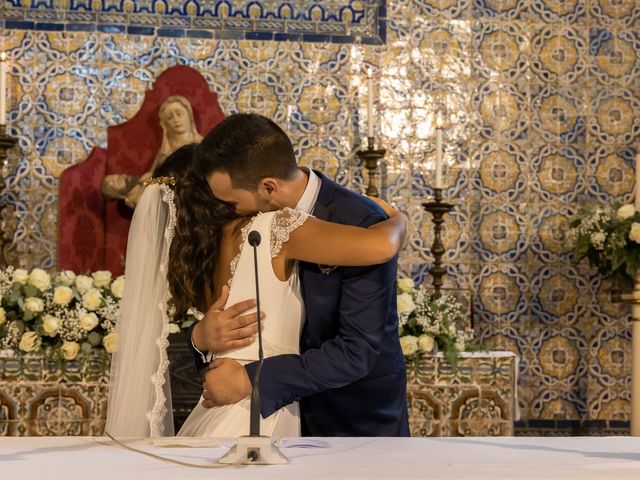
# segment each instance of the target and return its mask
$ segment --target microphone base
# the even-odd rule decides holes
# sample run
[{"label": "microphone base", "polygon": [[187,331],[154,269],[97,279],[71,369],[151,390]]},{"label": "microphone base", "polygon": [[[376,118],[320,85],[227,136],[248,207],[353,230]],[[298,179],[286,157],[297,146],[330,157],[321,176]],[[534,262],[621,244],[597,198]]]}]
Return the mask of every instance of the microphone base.
[{"label": "microphone base", "polygon": [[281,453],[271,437],[261,436],[242,436],[238,438],[237,444],[218,460],[218,463],[225,464],[256,465],[264,465],[285,464],[289,463],[288,458]]}]

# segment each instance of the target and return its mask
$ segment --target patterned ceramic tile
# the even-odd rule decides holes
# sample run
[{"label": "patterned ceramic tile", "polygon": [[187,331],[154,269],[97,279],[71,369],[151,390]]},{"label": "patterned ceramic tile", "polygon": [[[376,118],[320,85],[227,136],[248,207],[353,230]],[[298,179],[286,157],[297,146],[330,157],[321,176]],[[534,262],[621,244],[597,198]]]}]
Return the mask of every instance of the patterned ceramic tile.
[{"label": "patterned ceramic tile", "polygon": [[512,435],[514,416],[515,356],[492,358],[489,354],[473,357],[464,357],[460,359],[459,368],[455,371],[438,356],[417,355],[407,363],[408,373],[408,384],[409,420],[412,436],[479,436]]},{"label": "patterned ceramic tile", "polygon": [[586,7],[589,0],[531,0],[531,11],[542,21],[546,23],[554,23],[561,22],[575,24],[580,24],[585,23],[587,18],[586,13]]},{"label": "patterned ceramic tile", "polygon": [[610,26],[635,26],[640,18],[640,7],[635,0],[618,0],[614,1],[608,0],[592,0],[589,4],[589,17],[595,23]]},{"label": "patterned ceramic tile", "polygon": [[638,33],[630,30],[609,30],[601,28],[592,28],[589,35],[589,53],[592,57],[591,64],[591,72],[599,82],[603,84],[614,85],[618,84],[628,85],[637,78],[640,67],[640,49]]}]

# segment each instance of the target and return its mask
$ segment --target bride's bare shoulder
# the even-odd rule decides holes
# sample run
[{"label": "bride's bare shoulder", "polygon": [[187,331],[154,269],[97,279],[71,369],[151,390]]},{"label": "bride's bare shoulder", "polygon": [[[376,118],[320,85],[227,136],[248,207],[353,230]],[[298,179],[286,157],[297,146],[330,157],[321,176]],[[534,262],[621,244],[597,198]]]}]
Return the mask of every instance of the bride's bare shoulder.
[{"label": "bride's bare shoulder", "polygon": [[222,229],[222,233],[224,238],[242,238],[242,230],[247,224],[251,222],[251,217],[241,217],[228,222],[224,225]]}]

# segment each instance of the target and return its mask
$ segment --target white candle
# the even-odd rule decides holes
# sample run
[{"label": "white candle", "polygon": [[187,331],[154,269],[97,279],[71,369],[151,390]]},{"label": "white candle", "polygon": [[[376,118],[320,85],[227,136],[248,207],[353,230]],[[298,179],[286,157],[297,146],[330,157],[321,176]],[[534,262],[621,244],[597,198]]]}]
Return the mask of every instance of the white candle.
[{"label": "white candle", "polygon": [[371,71],[369,68],[368,73],[367,85],[368,91],[368,106],[367,110],[368,116],[368,137],[374,137],[373,114],[374,97],[373,84],[373,80],[371,75]]},{"label": "white candle", "polygon": [[436,171],[435,188],[443,188],[442,178],[443,160],[443,132],[442,128],[436,128]]},{"label": "white candle", "polygon": [[6,125],[6,115],[7,111],[6,98],[6,69],[7,65],[6,58],[6,53],[2,52],[0,55],[0,125]]},{"label": "white candle", "polygon": [[[640,151],[638,151],[635,158],[636,161],[635,166],[635,205],[636,211],[640,211]],[[640,143],[638,149],[640,150]]]}]

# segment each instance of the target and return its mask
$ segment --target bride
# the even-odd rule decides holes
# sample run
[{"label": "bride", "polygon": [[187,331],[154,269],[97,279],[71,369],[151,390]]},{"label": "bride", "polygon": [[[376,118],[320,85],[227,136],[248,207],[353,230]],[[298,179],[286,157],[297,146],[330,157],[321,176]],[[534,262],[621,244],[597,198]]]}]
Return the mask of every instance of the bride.
[{"label": "bride", "polygon": [[[177,151],[164,162],[164,178],[147,187],[134,214],[127,250],[126,284],[119,324],[120,348],[113,357],[106,430],[112,435],[129,436],[173,435],[166,352],[169,319],[166,312],[171,296],[176,318],[181,318],[192,307],[205,311],[217,297],[227,298],[223,309],[255,296],[253,252],[246,239],[250,231],[258,231],[262,240],[257,248],[265,356],[299,352],[299,337],[305,317],[296,265],[297,260],[334,265],[356,266],[382,263],[395,255],[404,239],[406,222],[402,215],[380,202],[391,218],[367,229],[329,223],[292,209],[285,209],[237,219],[231,207],[217,200],[212,196],[206,181],[187,169],[191,162],[192,146]],[[247,434],[249,423],[249,398],[235,404],[208,409],[199,404],[184,424],[178,435],[232,437]],[[298,404],[294,402],[261,421],[261,433],[270,436],[300,436]],[[320,252],[303,241],[305,235],[291,235],[296,230],[313,232],[321,228],[335,240]],[[216,355],[246,363],[257,359],[257,347],[255,343]],[[165,183],[176,183],[173,190]],[[166,180],[169,175],[175,177],[175,181]],[[168,173],[175,165],[180,167]]]}]

